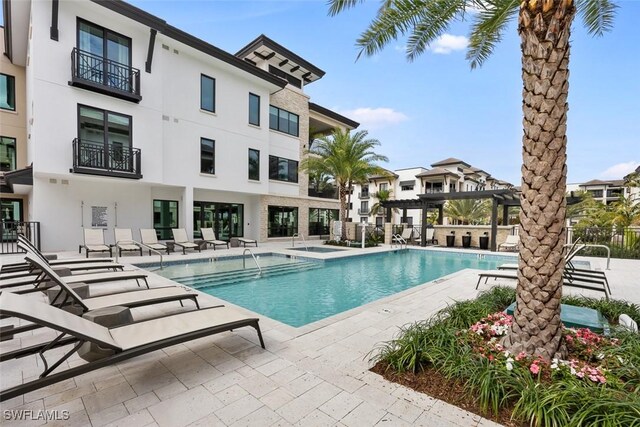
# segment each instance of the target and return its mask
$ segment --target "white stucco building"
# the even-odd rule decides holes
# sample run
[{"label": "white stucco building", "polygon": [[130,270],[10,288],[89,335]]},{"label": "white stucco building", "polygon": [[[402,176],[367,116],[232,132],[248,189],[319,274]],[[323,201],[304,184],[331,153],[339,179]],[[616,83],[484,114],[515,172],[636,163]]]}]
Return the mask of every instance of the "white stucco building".
[{"label": "white stucco building", "polygon": [[219,238],[246,237],[263,241],[297,234],[328,234],[328,221],[336,216],[338,200],[309,196],[309,180],[297,167],[309,142],[309,128],[316,134],[329,132],[334,128],[356,129],[358,123],[311,102],[303,87],[322,78],[325,72],[266,36],[258,37],[235,54],[230,54],[122,1],[3,0],[5,27],[4,53],[13,66],[25,70],[26,165],[32,165],[32,185],[25,194],[23,221],[39,221],[43,250],[72,249],[83,241],[83,228],[104,228],[106,240],[113,243],[113,227],[131,228],[138,239],[138,228],[155,228],[160,238],[170,239],[170,228],[186,228],[190,237],[198,237],[200,227],[214,227]]}]

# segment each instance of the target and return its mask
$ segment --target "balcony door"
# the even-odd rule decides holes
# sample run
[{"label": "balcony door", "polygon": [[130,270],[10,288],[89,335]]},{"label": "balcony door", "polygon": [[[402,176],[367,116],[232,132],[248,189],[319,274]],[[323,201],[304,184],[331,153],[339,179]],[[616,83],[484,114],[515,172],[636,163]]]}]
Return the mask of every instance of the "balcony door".
[{"label": "balcony door", "polygon": [[82,20],[78,20],[78,33],[77,46],[81,53],[77,64],[78,70],[78,75],[85,79],[100,84],[108,86],[127,92],[131,92],[131,39],[118,34],[99,26]]},{"label": "balcony door", "polygon": [[79,109],[79,134],[80,162],[81,166],[129,172],[133,170],[132,140],[131,135],[132,131],[131,117],[116,113],[81,105]]}]

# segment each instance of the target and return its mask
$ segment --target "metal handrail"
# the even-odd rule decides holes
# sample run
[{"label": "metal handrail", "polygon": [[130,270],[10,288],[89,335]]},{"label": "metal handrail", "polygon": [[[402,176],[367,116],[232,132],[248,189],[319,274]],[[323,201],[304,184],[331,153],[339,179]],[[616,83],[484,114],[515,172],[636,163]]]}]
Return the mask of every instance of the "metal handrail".
[{"label": "metal handrail", "polygon": [[253,259],[257,267],[259,272],[258,274],[260,275],[262,274],[262,270],[254,254],[250,248],[245,248],[243,252],[243,269],[246,269],[246,260],[245,256],[247,252],[249,252]]},{"label": "metal handrail", "polygon": [[160,256],[160,269],[163,269],[163,256],[161,252],[155,249],[150,247],[143,243],[132,240],[126,239],[128,240],[123,240],[115,242],[116,252],[115,256],[116,262],[118,262],[119,256],[119,252],[117,248],[118,245],[122,243],[122,244],[131,243],[135,244],[139,246],[157,254]]},{"label": "metal handrail", "polygon": [[292,247],[296,246],[295,245],[295,237],[301,237],[305,248],[308,253],[309,250],[305,240],[304,235],[302,235],[298,233],[294,233],[292,236]]},{"label": "metal handrail", "polygon": [[[583,246],[576,251],[576,253],[583,249],[587,247],[595,247],[602,248],[606,249],[607,253],[607,260],[606,269],[610,271],[610,249],[609,247],[605,245],[595,244],[583,244]],[[564,246],[571,246],[571,244],[567,244]]]},{"label": "metal handrail", "polygon": [[393,247],[395,243],[398,243],[400,247],[401,250],[403,242],[406,248],[408,244],[406,240],[399,234],[393,234],[392,237],[392,245]]}]

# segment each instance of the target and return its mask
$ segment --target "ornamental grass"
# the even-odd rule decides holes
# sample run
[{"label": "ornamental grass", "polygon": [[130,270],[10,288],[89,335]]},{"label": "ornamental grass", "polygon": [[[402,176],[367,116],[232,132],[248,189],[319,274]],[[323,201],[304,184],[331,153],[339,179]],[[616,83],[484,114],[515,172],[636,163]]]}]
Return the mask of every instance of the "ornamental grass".
[{"label": "ornamental grass", "polygon": [[[462,400],[452,392],[437,392],[437,397],[448,400],[465,408],[507,424],[541,426],[640,426],[640,336],[616,325],[618,314],[628,313],[636,322],[640,322],[640,308],[636,305],[614,300],[610,301],[579,297],[565,297],[562,303],[599,309],[612,325],[610,336],[604,336],[585,329],[565,328],[562,334],[568,355],[563,359],[554,359],[550,362],[520,354],[511,354],[500,344],[500,340],[508,331],[513,318],[502,311],[515,300],[515,290],[504,287],[494,287],[474,300],[457,302],[438,312],[430,319],[403,327],[395,339],[381,344],[372,352],[373,370],[405,385],[455,383],[465,395]],[[421,388],[427,391],[433,390],[433,386]]]}]

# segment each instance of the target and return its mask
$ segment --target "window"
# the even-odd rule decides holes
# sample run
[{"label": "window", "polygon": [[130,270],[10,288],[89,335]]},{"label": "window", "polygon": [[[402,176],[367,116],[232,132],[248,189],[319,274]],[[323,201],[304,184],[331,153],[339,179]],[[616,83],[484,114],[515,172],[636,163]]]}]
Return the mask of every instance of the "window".
[{"label": "window", "polygon": [[268,237],[289,237],[298,232],[298,208],[294,207],[278,206],[268,206]]},{"label": "window", "polygon": [[360,219],[360,223],[368,223],[368,217],[361,217]]},{"label": "window", "polygon": [[365,212],[368,211],[368,201],[362,201],[361,204],[361,211]]},{"label": "window", "polygon": [[211,174],[215,174],[215,141],[204,138],[201,138],[200,144],[201,148],[200,153],[201,151],[200,159],[201,167],[200,169],[201,173]]},{"label": "window", "polygon": [[297,183],[298,181],[298,162],[296,161],[269,155],[269,179]]},{"label": "window", "polygon": [[193,214],[194,234],[194,238],[201,237],[201,228],[213,228],[216,236],[220,240],[228,241],[232,237],[243,237],[243,233],[244,215],[243,217],[244,208],[244,204],[235,204],[212,202],[198,201],[194,201]]},{"label": "window", "polygon": [[364,197],[368,197],[369,195],[369,187],[368,185],[366,186],[362,186],[361,189],[361,196]]},{"label": "window", "polygon": [[153,226],[159,239],[172,239],[171,228],[178,228],[178,201],[164,200],[153,200]]},{"label": "window", "polygon": [[0,109],[14,111],[16,110],[15,99],[15,80],[14,76],[3,74],[0,73]]},{"label": "window", "polygon": [[331,221],[336,221],[339,217],[339,210],[333,209],[309,208],[309,235],[328,235],[330,231],[330,225]]},{"label": "window", "polygon": [[379,186],[379,190],[382,191],[386,191],[388,188],[388,184],[386,183],[381,183]]},{"label": "window", "polygon": [[79,157],[79,166],[98,168],[120,171],[132,171],[134,166],[132,146],[132,120],[129,116],[88,106],[78,105],[78,121]]},{"label": "window", "polygon": [[414,190],[414,185],[402,185],[401,187],[401,191],[410,191]]},{"label": "window", "polygon": [[215,112],[215,79],[202,74],[201,77],[201,104],[200,109],[211,112]]},{"label": "window", "polygon": [[249,179],[259,181],[260,179],[260,154],[259,150],[249,149],[248,164],[248,171]]},{"label": "window", "polygon": [[132,92],[131,55],[131,39],[94,24],[78,19],[77,34],[77,39],[79,54],[77,61],[77,73],[80,78],[127,92]]},{"label": "window", "polygon": [[249,93],[249,123],[256,126],[260,126],[260,97],[252,93]]},{"label": "window", "polygon": [[5,172],[12,171],[16,169],[16,139],[8,137],[0,137],[0,171]]},{"label": "window", "polygon": [[269,123],[270,129],[276,130],[295,136],[299,136],[299,116],[295,114],[279,108],[278,107],[270,106],[270,121]]},{"label": "window", "polygon": [[[4,224],[3,225],[5,233],[15,231],[17,236],[18,229],[16,229],[15,224],[6,224],[13,222],[19,222],[23,221],[23,199],[17,199],[5,198],[3,197],[0,201],[0,205],[1,219]],[[9,237],[5,235],[4,238]]]}]

